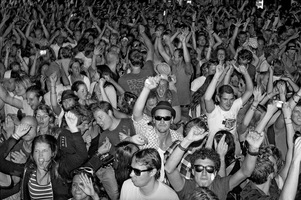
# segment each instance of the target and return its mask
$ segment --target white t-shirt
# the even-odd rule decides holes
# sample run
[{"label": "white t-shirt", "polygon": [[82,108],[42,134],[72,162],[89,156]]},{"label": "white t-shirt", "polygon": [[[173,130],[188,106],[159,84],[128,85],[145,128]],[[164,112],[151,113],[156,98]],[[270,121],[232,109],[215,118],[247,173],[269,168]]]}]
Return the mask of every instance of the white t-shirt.
[{"label": "white t-shirt", "polygon": [[237,98],[234,102],[230,110],[229,111],[225,111],[221,109],[217,104],[214,109],[211,113],[207,113],[208,125],[208,126],[210,133],[215,133],[218,131],[222,130],[226,130],[230,132],[234,135],[236,135],[237,121],[237,115],[242,106],[242,102],[243,103],[241,98]]},{"label": "white t-shirt", "polygon": [[158,181],[159,185],[158,187],[151,195],[147,196],[143,195],[140,191],[140,188],[135,186],[130,178],[123,183],[123,185],[121,191],[120,200],[179,200],[179,199],[175,191],[168,186],[163,183],[159,182]]}]

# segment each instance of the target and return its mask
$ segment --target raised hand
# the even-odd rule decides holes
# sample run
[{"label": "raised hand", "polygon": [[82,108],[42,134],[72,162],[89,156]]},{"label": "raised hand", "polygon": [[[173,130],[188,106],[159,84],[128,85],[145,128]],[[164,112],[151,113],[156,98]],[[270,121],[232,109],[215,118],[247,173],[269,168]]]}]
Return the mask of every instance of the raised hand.
[{"label": "raised hand", "polygon": [[159,79],[156,77],[150,77],[146,79],[145,82],[144,87],[150,90],[151,90],[157,87],[159,82]]},{"label": "raised hand", "polygon": [[237,27],[240,27],[242,23],[242,20],[240,19],[238,19],[236,23],[233,24]]},{"label": "raised hand", "polygon": [[249,130],[249,131],[246,136],[246,140],[250,146],[249,148],[251,147],[253,149],[259,149],[259,148],[262,143],[264,139],[264,132],[260,133],[257,133],[259,132],[253,130]]},{"label": "raised hand", "polygon": [[225,141],[226,134],[224,134],[220,140],[218,144],[216,140],[215,141],[216,152],[222,157],[226,157],[225,156],[228,150],[228,145]]},{"label": "raised hand", "polygon": [[98,56],[99,55],[101,54],[101,48],[98,44],[98,46],[95,46],[94,51],[94,55]]},{"label": "raised hand", "polygon": [[78,132],[77,123],[78,125],[78,118],[75,114],[70,111],[65,114],[65,119],[69,128],[72,133],[74,132]]},{"label": "raised hand", "polygon": [[99,87],[102,88],[103,88],[106,81],[104,78],[100,78],[98,82],[99,83]]},{"label": "raised hand", "polygon": [[107,137],[105,138],[105,142],[99,147],[97,152],[101,155],[108,153],[110,150],[112,145]]},{"label": "raised hand", "polygon": [[55,83],[56,83],[58,79],[57,72],[52,73],[49,77],[49,79],[51,83],[51,85],[55,85]]},{"label": "raised hand", "polygon": [[255,87],[253,91],[254,101],[253,102],[257,103],[261,102],[261,100],[265,97],[265,93],[263,94],[262,95],[261,87],[257,86],[258,87]]},{"label": "raised hand", "polygon": [[209,132],[205,132],[205,130],[200,128],[196,126],[192,127],[185,138],[191,142],[198,141],[204,139],[206,135],[207,137],[208,133]]},{"label": "raised hand", "polygon": [[278,109],[275,101],[274,101],[270,104],[268,104],[267,109],[267,113],[275,113]]},{"label": "raised hand", "polygon": [[15,134],[21,138],[22,137],[28,133],[31,128],[31,126],[27,124],[22,124],[18,125],[16,129]]},{"label": "raised hand", "polygon": [[244,75],[248,73],[247,69],[245,65],[239,65],[239,72],[243,74]]},{"label": "raised hand", "polygon": [[88,177],[85,173],[81,173],[79,176],[79,177],[83,184],[79,184],[79,186],[82,190],[83,192],[89,196],[93,196],[94,197],[96,193],[95,192],[93,184],[92,179]]},{"label": "raised hand", "polygon": [[220,64],[216,66],[216,72],[214,72],[220,76],[223,72],[225,68],[224,69],[224,65],[220,65]]}]

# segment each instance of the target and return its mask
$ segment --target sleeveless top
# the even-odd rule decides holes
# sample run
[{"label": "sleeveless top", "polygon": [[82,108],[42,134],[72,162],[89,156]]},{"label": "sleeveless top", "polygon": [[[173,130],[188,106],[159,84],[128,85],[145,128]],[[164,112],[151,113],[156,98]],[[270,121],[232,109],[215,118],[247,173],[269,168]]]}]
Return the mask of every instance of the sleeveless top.
[{"label": "sleeveless top", "polygon": [[36,171],[34,171],[30,176],[30,178],[28,184],[29,192],[31,199],[36,200],[53,200],[53,194],[51,181],[45,185],[41,185],[37,182],[37,178]]}]

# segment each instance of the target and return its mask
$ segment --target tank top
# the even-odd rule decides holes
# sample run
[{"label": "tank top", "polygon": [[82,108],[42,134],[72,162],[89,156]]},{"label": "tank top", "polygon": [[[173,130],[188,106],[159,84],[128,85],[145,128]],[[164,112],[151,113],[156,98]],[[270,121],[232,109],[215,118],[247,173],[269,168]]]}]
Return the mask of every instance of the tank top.
[{"label": "tank top", "polygon": [[29,192],[31,199],[36,200],[53,200],[53,193],[51,181],[45,185],[41,185],[37,182],[37,178],[36,171],[34,171],[30,176],[30,178],[28,184]]}]

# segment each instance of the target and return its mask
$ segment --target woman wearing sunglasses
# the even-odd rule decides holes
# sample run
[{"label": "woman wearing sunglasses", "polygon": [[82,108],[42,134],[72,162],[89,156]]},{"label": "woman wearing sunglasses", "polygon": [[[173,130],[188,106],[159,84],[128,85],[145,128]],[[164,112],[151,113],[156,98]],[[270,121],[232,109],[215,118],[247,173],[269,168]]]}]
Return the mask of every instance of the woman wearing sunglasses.
[{"label": "woman wearing sunglasses", "polygon": [[[32,127],[27,124],[20,124],[13,135],[0,146],[0,171],[8,174],[22,177],[21,190],[21,199],[25,200],[34,199],[38,200],[45,199],[65,200],[71,197],[69,193],[69,185],[67,181],[71,179],[70,172],[81,165],[87,158],[87,152],[80,132],[76,126],[78,119],[74,114],[69,112],[65,117],[71,133],[72,133],[73,144],[70,145],[71,141],[66,138],[61,138],[59,146],[54,136],[46,134],[37,136],[33,141],[31,157],[26,164],[17,164],[6,160],[5,158],[12,148],[18,141],[22,137],[28,133]],[[59,152],[60,156],[56,156]]]}]

